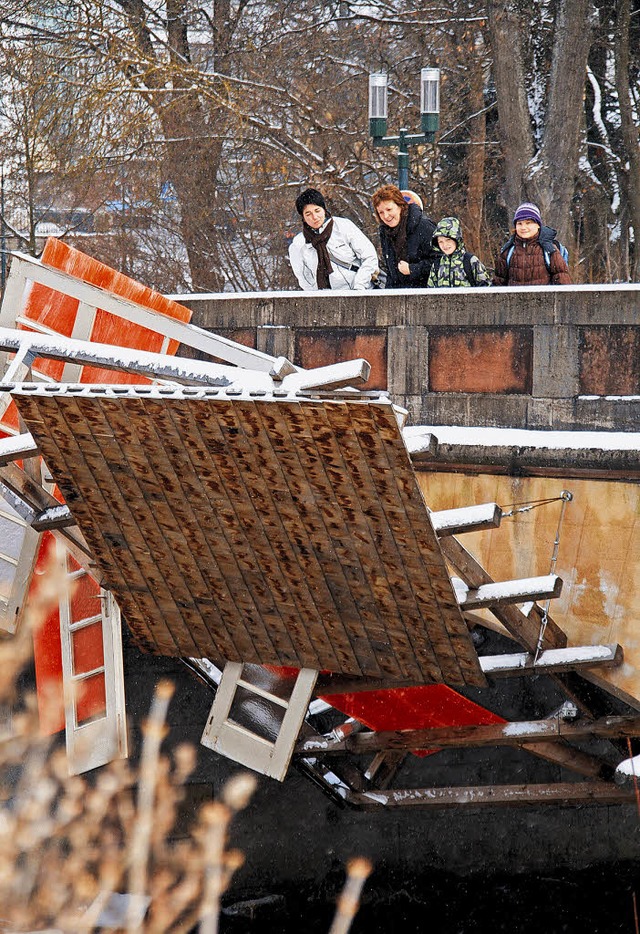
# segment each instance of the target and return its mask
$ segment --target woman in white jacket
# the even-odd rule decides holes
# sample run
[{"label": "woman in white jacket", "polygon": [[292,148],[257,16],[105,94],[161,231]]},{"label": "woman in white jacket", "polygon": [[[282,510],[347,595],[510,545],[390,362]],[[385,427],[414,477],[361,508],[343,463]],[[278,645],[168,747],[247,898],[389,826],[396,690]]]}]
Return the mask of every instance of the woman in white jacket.
[{"label": "woman in white jacket", "polygon": [[295,236],[289,248],[290,263],[302,290],[330,289],[337,290],[364,290],[372,287],[372,277],[378,270],[378,259],[374,245],[351,221],[345,218],[331,216],[327,210],[323,196],[317,189],[308,188],[296,198],[296,208],[303,221],[303,231]]}]

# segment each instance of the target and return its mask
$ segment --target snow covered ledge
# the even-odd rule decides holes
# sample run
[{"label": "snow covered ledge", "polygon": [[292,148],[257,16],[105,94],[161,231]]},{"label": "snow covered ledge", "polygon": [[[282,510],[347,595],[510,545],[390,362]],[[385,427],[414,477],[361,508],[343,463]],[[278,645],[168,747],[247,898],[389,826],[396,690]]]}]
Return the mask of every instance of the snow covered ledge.
[{"label": "snow covered ledge", "polygon": [[430,470],[447,469],[454,465],[483,467],[490,471],[526,474],[550,468],[561,469],[565,475],[578,475],[629,478],[637,479],[640,475],[640,432],[527,430],[525,429],[420,425],[403,428],[403,436],[416,468]]}]

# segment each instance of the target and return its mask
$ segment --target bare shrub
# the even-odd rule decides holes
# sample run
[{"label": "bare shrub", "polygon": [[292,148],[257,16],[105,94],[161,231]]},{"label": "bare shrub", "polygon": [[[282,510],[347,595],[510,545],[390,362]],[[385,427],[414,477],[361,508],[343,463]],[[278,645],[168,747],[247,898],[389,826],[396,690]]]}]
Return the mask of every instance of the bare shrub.
[{"label": "bare shrub", "polygon": [[[139,764],[119,759],[85,777],[69,776],[65,751],[40,733],[35,696],[17,697],[16,681],[31,652],[31,628],[39,622],[65,582],[52,568],[44,577],[18,636],[0,643],[0,663],[3,673],[0,701],[14,708],[11,728],[0,741],[0,929],[10,932],[52,929],[71,932],[90,931],[102,926],[106,910],[113,914],[109,927],[130,932],[184,932],[197,928],[204,934],[217,934],[221,898],[245,856],[229,846],[229,827],[234,816],[248,804],[257,782],[251,774],[239,774],[226,784],[219,799],[203,805],[187,838],[174,834],[187,778],[195,765],[195,749],[184,744],[175,748],[170,757],[161,752],[167,709],[174,689],[169,681],[159,682],[143,732],[143,743]],[[348,932],[370,864],[358,859],[349,866],[346,886],[337,907],[332,934]],[[114,911],[122,917],[113,921]]]}]

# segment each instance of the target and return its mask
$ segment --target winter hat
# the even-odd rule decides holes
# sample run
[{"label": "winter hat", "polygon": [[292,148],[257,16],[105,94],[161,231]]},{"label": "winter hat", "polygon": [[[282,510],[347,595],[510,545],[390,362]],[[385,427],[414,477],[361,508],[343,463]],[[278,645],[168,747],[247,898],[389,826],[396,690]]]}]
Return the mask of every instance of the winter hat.
[{"label": "winter hat", "polygon": [[312,188],[308,188],[299,195],[296,199],[295,205],[298,213],[302,215],[305,206],[312,204],[321,207],[326,211],[326,206],[324,198],[320,191]]},{"label": "winter hat", "polygon": [[515,223],[520,220],[532,220],[540,226],[542,226],[542,223],[540,211],[536,205],[532,203],[526,202],[520,205],[515,212],[513,222]]}]

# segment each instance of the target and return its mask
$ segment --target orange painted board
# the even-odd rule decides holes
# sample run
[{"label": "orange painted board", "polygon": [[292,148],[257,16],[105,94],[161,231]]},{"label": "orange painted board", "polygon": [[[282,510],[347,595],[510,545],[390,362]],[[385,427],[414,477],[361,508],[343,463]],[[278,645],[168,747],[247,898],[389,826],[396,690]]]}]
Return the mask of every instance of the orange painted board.
[{"label": "orange painted board", "polygon": [[[191,320],[191,310],[55,238],[48,238],[41,257],[42,263],[172,318],[185,322]],[[26,299],[22,315],[64,336],[72,335],[79,304],[77,300],[42,285],[34,283]],[[161,353],[164,339],[160,334],[98,309],[90,337],[90,341]],[[148,378],[85,366],[82,371],[81,382],[148,383]],[[65,366],[62,361],[40,361],[37,368],[59,381]],[[176,354],[178,341],[169,341],[166,353]]]}]

